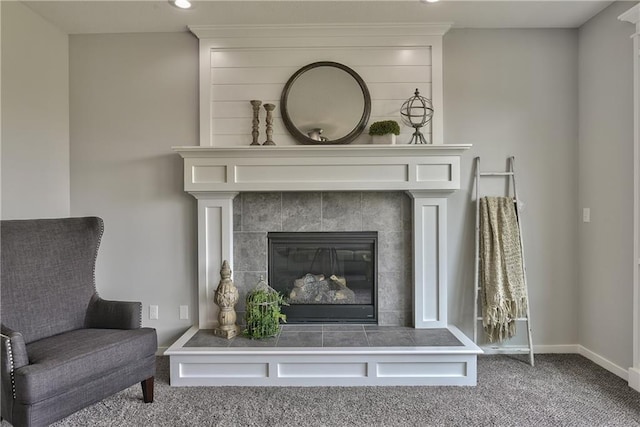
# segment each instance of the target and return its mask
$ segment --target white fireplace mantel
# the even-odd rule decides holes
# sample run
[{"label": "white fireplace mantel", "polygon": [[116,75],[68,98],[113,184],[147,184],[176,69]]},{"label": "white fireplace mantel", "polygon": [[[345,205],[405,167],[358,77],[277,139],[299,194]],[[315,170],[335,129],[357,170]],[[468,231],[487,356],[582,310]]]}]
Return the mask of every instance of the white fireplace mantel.
[{"label": "white fireplace mantel", "polygon": [[233,199],[239,192],[326,191],[405,191],[413,198],[413,220],[414,324],[416,328],[447,327],[447,195],[460,188],[460,157],[471,145],[394,145],[384,146],[362,145],[339,145],[254,147],[213,147],[193,146],[172,148],[184,158],[184,188],[198,200],[199,308],[199,329],[213,328],[217,323],[217,308],[213,302],[213,295],[220,278],[219,273],[222,260],[228,260],[233,267]]},{"label": "white fireplace mantel", "polygon": [[185,191],[192,193],[200,192],[277,191],[358,191],[411,190],[441,192],[450,192],[460,188],[460,155],[472,145],[391,145],[385,146],[363,145],[345,145],[246,147],[218,148],[197,146],[173,148],[184,158]]}]

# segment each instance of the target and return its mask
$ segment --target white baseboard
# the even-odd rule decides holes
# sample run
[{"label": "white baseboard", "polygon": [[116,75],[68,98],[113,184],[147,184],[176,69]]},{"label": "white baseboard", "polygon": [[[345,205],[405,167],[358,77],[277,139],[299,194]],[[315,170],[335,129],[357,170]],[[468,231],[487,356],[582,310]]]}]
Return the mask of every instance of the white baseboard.
[{"label": "white baseboard", "polygon": [[[567,344],[563,345],[534,345],[534,354],[549,354],[554,353],[579,354],[616,375],[629,382],[630,387],[640,391],[640,369],[631,368],[628,370],[619,366],[605,358],[579,344]],[[492,351],[485,351],[485,354],[492,354]]]},{"label": "white baseboard", "polygon": [[637,391],[640,391],[640,369],[634,368],[630,368],[628,372],[628,380],[629,386]]},{"label": "white baseboard", "polygon": [[592,351],[584,347],[585,346],[578,345],[578,353],[592,361],[607,370],[624,379],[628,381],[629,379],[629,375],[628,370],[621,367]]},{"label": "white baseboard", "polygon": [[[577,343],[572,345],[534,345],[534,354],[547,354],[556,353],[554,354],[563,353],[574,354],[578,353],[578,347]],[[487,346],[481,347],[484,353],[488,355],[497,354],[529,354],[528,350],[526,346],[520,346],[500,345],[495,347]]]},{"label": "white baseboard", "polygon": [[534,353],[536,354],[540,353],[544,354],[545,353],[549,354],[550,353],[559,354],[563,353],[574,354],[579,353],[578,349],[579,345],[577,344],[568,344],[564,345],[534,345]]}]

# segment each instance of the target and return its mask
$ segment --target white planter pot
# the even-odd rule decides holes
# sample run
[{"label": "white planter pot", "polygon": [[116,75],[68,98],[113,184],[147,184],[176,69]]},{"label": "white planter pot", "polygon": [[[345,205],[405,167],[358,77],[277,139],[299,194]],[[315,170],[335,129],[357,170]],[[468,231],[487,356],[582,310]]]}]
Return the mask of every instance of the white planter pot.
[{"label": "white planter pot", "polygon": [[396,143],[396,135],[394,134],[387,134],[385,135],[372,135],[372,143],[375,144],[387,144],[387,145]]}]

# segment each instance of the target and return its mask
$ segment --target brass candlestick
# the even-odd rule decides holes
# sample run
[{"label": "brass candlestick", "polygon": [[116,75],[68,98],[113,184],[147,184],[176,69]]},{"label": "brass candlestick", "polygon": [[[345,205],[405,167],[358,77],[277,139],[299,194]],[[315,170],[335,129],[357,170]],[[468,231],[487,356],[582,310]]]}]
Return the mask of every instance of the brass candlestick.
[{"label": "brass candlestick", "polygon": [[253,146],[260,145],[258,141],[259,133],[259,110],[262,103],[260,100],[251,100],[250,102],[252,106],[253,110],[252,131],[252,143],[249,145]]},{"label": "brass candlestick", "polygon": [[231,278],[231,271],[227,261],[224,259],[220,272],[221,276],[221,280],[215,293],[214,299],[216,303],[220,308],[218,316],[219,325],[214,331],[215,335],[229,339],[235,337],[239,332],[239,328],[236,324],[236,320],[237,316],[234,308],[239,298],[239,293]]},{"label": "brass candlestick", "polygon": [[263,104],[266,111],[266,132],[267,140],[261,145],[276,145],[272,139],[273,131],[273,111],[275,108],[275,104]]}]

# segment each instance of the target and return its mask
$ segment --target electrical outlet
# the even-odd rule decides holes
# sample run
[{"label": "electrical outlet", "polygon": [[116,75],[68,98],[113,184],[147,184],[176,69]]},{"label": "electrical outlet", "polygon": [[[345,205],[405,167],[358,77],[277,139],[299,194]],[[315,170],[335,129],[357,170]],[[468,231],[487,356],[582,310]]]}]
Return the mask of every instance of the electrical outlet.
[{"label": "electrical outlet", "polygon": [[159,313],[158,305],[150,305],[149,308],[149,319],[153,320],[157,320],[158,318],[158,311]]},{"label": "electrical outlet", "polygon": [[182,320],[188,320],[189,318],[189,309],[188,305],[181,305],[180,308],[180,317],[178,317]]},{"label": "electrical outlet", "polygon": [[589,223],[590,221],[590,208],[583,208],[583,222],[585,223]]}]

